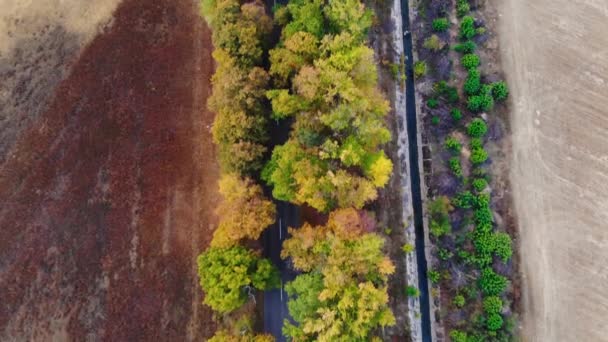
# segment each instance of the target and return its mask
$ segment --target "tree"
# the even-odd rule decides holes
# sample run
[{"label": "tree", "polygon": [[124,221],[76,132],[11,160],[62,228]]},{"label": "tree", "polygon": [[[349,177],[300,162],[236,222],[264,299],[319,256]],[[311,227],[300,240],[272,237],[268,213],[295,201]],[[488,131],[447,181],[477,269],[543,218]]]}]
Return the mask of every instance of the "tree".
[{"label": "tree", "polygon": [[460,43],[459,43],[454,46],[454,50],[460,53],[471,53],[475,52],[476,48],[476,44],[472,41],[471,40],[467,40],[467,41]]},{"label": "tree", "polygon": [[508,87],[504,81],[499,81],[492,84],[491,88],[492,95],[496,101],[501,101],[507,98],[509,93]]},{"label": "tree", "polygon": [[482,148],[475,148],[477,149],[472,149],[470,157],[470,161],[471,161],[473,165],[477,165],[482,164],[488,159],[488,155],[486,151]]},{"label": "tree", "polygon": [[426,74],[427,70],[427,66],[425,62],[423,61],[416,61],[414,64],[414,75],[415,79],[418,79],[422,77]]},{"label": "tree", "polygon": [[456,308],[460,308],[464,307],[464,306],[466,302],[464,296],[460,294],[459,294],[454,297],[453,302],[454,306],[458,307]]},{"label": "tree", "polygon": [[432,25],[433,30],[437,32],[445,32],[449,27],[449,22],[447,18],[438,18],[433,20]]},{"label": "tree", "polygon": [[495,296],[490,296],[483,299],[483,306],[484,310],[487,314],[498,313],[502,311],[503,302],[502,301],[499,297]]},{"label": "tree", "polygon": [[487,132],[487,126],[484,120],[483,120],[479,118],[476,118],[471,121],[467,127],[467,131],[469,136],[473,138],[477,138],[485,136]]},{"label": "tree", "polygon": [[486,322],[487,329],[491,331],[496,331],[500,329],[503,325],[503,320],[500,314],[494,313],[490,314],[489,314],[487,319]]},{"label": "tree", "polygon": [[507,279],[501,275],[497,274],[490,268],[485,268],[481,273],[479,280],[479,286],[483,293],[488,296],[495,296],[500,294],[506,289],[507,283]]},{"label": "tree", "polygon": [[443,46],[443,44],[440,39],[437,35],[433,34],[428,38],[424,41],[423,46],[425,48],[435,52],[440,50]]},{"label": "tree", "polygon": [[410,298],[416,298],[420,296],[420,292],[418,288],[412,285],[408,285],[406,288],[406,296]]},{"label": "tree", "polygon": [[445,148],[447,149],[454,154],[459,154],[461,150],[462,146],[460,142],[456,138],[452,136],[449,136],[445,139],[444,144]]},{"label": "tree", "polygon": [[474,18],[470,16],[464,16],[461,21],[460,30],[460,38],[464,40],[469,40],[475,36],[476,34],[475,26],[474,22]]},{"label": "tree", "polygon": [[456,8],[457,14],[458,17],[462,17],[466,15],[470,10],[470,6],[468,2],[468,0],[458,0]]},{"label": "tree", "polygon": [[512,254],[512,241],[510,236],[506,233],[502,232],[497,232],[499,233],[494,233],[494,244],[495,246],[494,251],[497,256],[505,263],[511,258]]},{"label": "tree", "polygon": [[217,212],[220,222],[214,234],[211,245],[215,247],[230,247],[236,245],[240,240],[245,239],[257,240],[264,229],[275,222],[276,209],[273,203],[265,198],[263,194],[262,188],[249,178],[242,178],[234,174],[224,174],[219,181],[219,192],[223,196],[223,200],[219,205]]},{"label": "tree", "polygon": [[476,192],[481,192],[486,188],[488,183],[487,183],[486,179],[482,178],[477,178],[473,180],[472,185]]},{"label": "tree", "polygon": [[490,93],[482,93],[482,94],[469,97],[467,104],[468,109],[474,112],[489,111],[494,107],[494,101]]},{"label": "tree", "polygon": [[449,164],[450,169],[454,174],[455,176],[459,177],[459,178],[463,176],[461,164],[460,159],[459,157],[452,157],[451,159],[450,157]]},{"label": "tree", "polygon": [[198,257],[197,261],[201,287],[206,294],[204,302],[214,310],[220,313],[228,313],[238,308],[244,304],[253,289],[260,289],[264,290],[276,287],[279,281],[278,272],[269,260],[259,258],[255,253],[240,246],[226,248],[210,248]]},{"label": "tree", "polygon": [[459,109],[455,108],[451,110],[450,113],[451,116],[454,121],[460,121],[462,118],[462,113]]},{"label": "tree", "polygon": [[474,68],[473,69],[469,69],[469,72],[464,84],[464,92],[469,95],[477,94],[481,88],[481,78],[479,70],[478,70]]},{"label": "tree", "polygon": [[449,212],[453,209],[448,198],[444,196],[440,196],[433,201],[429,203],[428,209],[430,220],[430,231],[432,235],[436,237],[440,237],[450,232],[451,230],[451,225],[449,219]]},{"label": "tree", "polygon": [[268,334],[255,334],[251,333],[239,334],[232,334],[226,330],[218,330],[213,337],[208,340],[208,342],[275,342],[275,338]]},{"label": "tree", "polygon": [[480,61],[479,57],[475,54],[471,53],[467,54],[465,54],[461,59],[461,64],[463,68],[468,69],[477,68],[479,65]]}]

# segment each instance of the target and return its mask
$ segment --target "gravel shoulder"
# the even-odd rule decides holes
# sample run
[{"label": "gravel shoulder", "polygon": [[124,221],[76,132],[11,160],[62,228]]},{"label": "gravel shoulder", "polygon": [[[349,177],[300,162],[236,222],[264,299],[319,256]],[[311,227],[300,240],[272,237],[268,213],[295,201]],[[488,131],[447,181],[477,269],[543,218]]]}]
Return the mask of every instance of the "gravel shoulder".
[{"label": "gravel shoulder", "polygon": [[605,322],[608,312],[608,197],[608,38],[606,31],[608,16],[608,5],[605,1],[529,0],[494,1],[500,12],[499,33],[503,67],[511,89],[512,112],[511,121],[513,151],[510,175],[519,228],[523,282],[523,339],[527,341],[608,341],[608,326]]}]

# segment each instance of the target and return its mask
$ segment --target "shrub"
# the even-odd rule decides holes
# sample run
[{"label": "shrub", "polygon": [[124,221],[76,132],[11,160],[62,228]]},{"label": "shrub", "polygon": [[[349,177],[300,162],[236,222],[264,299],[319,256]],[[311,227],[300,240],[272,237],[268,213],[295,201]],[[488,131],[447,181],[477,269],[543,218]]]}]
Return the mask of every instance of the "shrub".
[{"label": "shrub", "polygon": [[435,98],[431,98],[427,100],[427,106],[432,109],[433,109],[437,108],[439,104],[437,99]]},{"label": "shrub", "polygon": [[468,75],[466,79],[463,87],[466,94],[471,95],[476,94],[480,91],[481,87],[481,76],[479,70],[475,69],[470,69]]},{"label": "shrub", "polygon": [[438,18],[434,20],[433,19],[432,26],[433,30],[437,32],[442,32],[446,31],[449,27],[449,22],[447,18]]},{"label": "shrub", "polygon": [[445,196],[441,196],[429,203],[428,209],[430,218],[430,233],[435,237],[440,237],[450,232],[451,231],[451,227],[449,219],[449,211],[452,210],[449,199]]},{"label": "shrub", "polygon": [[442,248],[438,248],[437,253],[439,259],[446,261],[444,260],[449,260],[453,255],[453,253],[447,249]]},{"label": "shrub", "polygon": [[512,242],[511,238],[508,234],[503,232],[499,232],[494,234],[494,252],[503,262],[507,262],[511,258],[512,254]]},{"label": "shrub", "polygon": [[483,148],[483,143],[481,138],[477,137],[473,138],[471,138],[470,143],[471,150],[472,149],[476,149]]},{"label": "shrub", "polygon": [[418,79],[422,77],[426,74],[427,70],[427,66],[425,62],[423,61],[418,61],[414,63],[414,75],[415,79]]},{"label": "shrub", "polygon": [[479,56],[475,54],[471,53],[462,56],[461,61],[462,66],[466,69],[476,68],[479,65],[480,61]]},{"label": "shrub", "polygon": [[470,6],[467,0],[459,0],[456,7],[457,15],[458,17],[462,17],[466,15],[470,10]]},{"label": "shrub", "polygon": [[429,270],[428,273],[428,277],[430,281],[434,284],[436,284],[440,282],[441,276],[440,272],[439,272],[435,270]]},{"label": "shrub", "polygon": [[450,112],[450,114],[453,120],[456,121],[460,121],[462,118],[462,113],[459,109],[455,108],[453,108]]},{"label": "shrub", "polygon": [[461,308],[465,305],[465,299],[463,295],[459,294],[455,296],[453,300],[453,303],[456,307]]},{"label": "shrub", "polygon": [[450,136],[445,139],[445,140],[444,144],[445,148],[454,153],[458,154],[461,150],[462,146],[460,142],[455,138],[451,136]]},{"label": "shrub", "polygon": [[487,132],[487,126],[484,120],[483,120],[479,118],[474,118],[469,124],[467,128],[468,134],[470,137],[475,138],[479,138],[484,136]]},{"label": "shrub", "polygon": [[472,185],[475,190],[475,191],[479,192],[483,191],[486,187],[487,185],[487,183],[486,179],[482,178],[477,178],[473,180]]},{"label": "shrub", "polygon": [[474,203],[476,198],[475,197],[470,191],[462,191],[457,194],[453,199],[452,197],[452,204],[457,207],[467,209],[472,207]]},{"label": "shrub", "polygon": [[487,329],[491,331],[496,331],[500,329],[503,325],[503,320],[500,314],[499,314],[493,313],[495,314],[490,314],[487,319],[486,324]]},{"label": "shrub", "polygon": [[478,165],[483,163],[487,160],[488,156],[487,152],[482,148],[477,148],[479,149],[473,149],[470,156],[470,160],[474,165]]},{"label": "shrub", "polygon": [[496,101],[501,101],[507,98],[509,93],[508,87],[504,81],[499,81],[492,84],[491,88],[492,95]]},{"label": "shrub", "polygon": [[409,284],[406,288],[406,296],[411,298],[415,298],[419,297],[420,293],[417,287],[410,285]]},{"label": "shrub", "polygon": [[475,27],[474,18],[470,16],[466,16],[462,18],[460,26],[460,38],[464,40],[468,40],[472,38],[476,35],[476,31]]},{"label": "shrub", "polygon": [[469,40],[464,42],[457,44],[454,46],[454,50],[460,53],[473,53],[476,49],[476,45],[473,41]]},{"label": "shrub", "polygon": [[442,43],[440,39],[437,35],[433,34],[428,38],[424,41],[423,46],[425,48],[434,51],[439,51],[442,47]]},{"label": "shrub", "polygon": [[440,119],[439,116],[435,115],[431,117],[431,123],[436,126],[437,125],[440,123]]},{"label": "shrub", "polygon": [[484,295],[489,296],[495,296],[500,294],[506,289],[507,283],[507,279],[501,275],[497,274],[490,268],[485,268],[481,273],[478,283],[480,288]]},{"label": "shrub", "polygon": [[402,251],[407,254],[411,253],[413,252],[415,248],[414,245],[410,244],[411,243],[407,243],[402,246]]},{"label": "shrub", "polygon": [[454,174],[455,176],[459,177],[459,178],[463,176],[462,169],[459,157],[452,157],[451,159],[450,157],[449,164],[450,169]]},{"label": "shrub", "polygon": [[500,313],[502,309],[503,303],[501,299],[497,296],[490,296],[483,299],[483,306],[484,310],[487,314],[498,313]]},{"label": "shrub", "polygon": [[469,342],[469,338],[468,336],[465,332],[457,330],[452,330],[450,333],[450,337],[453,342]]}]

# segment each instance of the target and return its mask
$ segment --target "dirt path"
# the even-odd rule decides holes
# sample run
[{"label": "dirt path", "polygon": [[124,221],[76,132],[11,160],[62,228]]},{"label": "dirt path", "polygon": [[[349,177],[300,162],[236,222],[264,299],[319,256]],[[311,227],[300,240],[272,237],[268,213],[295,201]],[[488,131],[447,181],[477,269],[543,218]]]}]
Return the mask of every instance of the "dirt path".
[{"label": "dirt path", "polygon": [[[67,77],[50,98],[48,107],[23,126],[0,165],[0,331],[0,340],[71,340],[160,341],[201,340],[211,332],[210,312],[202,306],[196,278],[195,258],[210,238],[215,219],[212,209],[217,201],[216,184],[218,170],[208,128],[214,117],[204,109],[210,90],[209,80],[212,70],[210,33],[201,21],[191,0],[126,0],[117,8],[111,28],[93,40],[71,67]],[[25,92],[37,85],[26,80],[23,85]],[[64,67],[69,60],[58,58],[59,65]]]},{"label": "dirt path", "polygon": [[572,1],[564,0],[495,0],[502,16],[499,24],[504,68],[512,90],[513,110],[512,114],[513,154],[511,177],[514,197],[519,222],[524,291],[523,338],[527,341],[608,341],[608,326],[605,320],[608,315],[608,179],[608,29],[608,2],[601,0]]}]

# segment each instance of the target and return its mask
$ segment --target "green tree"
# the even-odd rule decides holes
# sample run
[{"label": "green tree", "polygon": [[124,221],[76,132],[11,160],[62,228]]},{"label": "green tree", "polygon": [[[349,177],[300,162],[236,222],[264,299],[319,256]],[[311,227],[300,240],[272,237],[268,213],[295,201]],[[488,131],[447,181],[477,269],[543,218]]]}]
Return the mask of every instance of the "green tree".
[{"label": "green tree", "polygon": [[507,98],[509,93],[509,90],[506,83],[503,81],[499,81],[492,84],[491,88],[492,95],[496,101],[501,101]]},{"label": "green tree", "polygon": [[433,20],[432,25],[433,30],[437,32],[446,32],[449,27],[449,22],[447,18],[438,18]]},{"label": "green tree", "polygon": [[459,294],[454,297],[453,302],[454,306],[458,307],[456,308],[460,308],[464,307],[464,306],[466,302],[464,296],[460,294]]},{"label": "green tree", "polygon": [[488,314],[499,313],[502,311],[503,303],[501,299],[499,297],[495,296],[491,296],[484,298],[483,305],[484,311]]},{"label": "green tree", "polygon": [[449,136],[445,139],[444,144],[445,148],[449,150],[451,152],[455,154],[459,154],[461,150],[462,146],[460,142],[456,138],[452,136]]},{"label": "green tree", "polygon": [[437,35],[433,34],[428,38],[424,41],[423,46],[425,48],[435,52],[441,50],[443,46],[443,44],[439,37]]},{"label": "green tree", "polygon": [[208,342],[275,342],[275,338],[268,334],[256,334],[250,333],[240,334],[233,334],[226,330],[218,330],[213,337],[208,340]]},{"label": "green tree", "polygon": [[422,77],[426,74],[427,70],[427,64],[423,61],[416,61],[413,68],[414,70],[414,75],[415,79],[418,79]]},{"label": "green tree", "polygon": [[487,329],[491,331],[496,331],[500,329],[503,325],[503,320],[500,314],[494,313],[490,314],[489,313],[486,323]]},{"label": "green tree", "polygon": [[487,183],[486,179],[482,178],[477,178],[473,180],[472,185],[476,192],[481,192],[486,188],[488,183]]},{"label": "green tree", "polygon": [[451,230],[451,225],[449,219],[449,212],[453,209],[448,198],[444,196],[440,196],[433,201],[429,203],[428,210],[430,221],[430,231],[432,235],[436,237],[440,237],[450,232]]},{"label": "green tree", "polygon": [[501,275],[497,274],[490,268],[485,268],[481,273],[479,280],[479,286],[483,293],[488,296],[495,296],[500,294],[506,289],[507,283],[507,279]]},{"label": "green tree", "polygon": [[264,290],[276,287],[279,281],[278,272],[269,260],[260,258],[252,252],[240,246],[228,248],[210,248],[198,257],[198,270],[201,287],[206,294],[205,301],[212,309],[220,313],[228,313],[242,306],[248,298],[249,290],[258,289]]},{"label": "green tree", "polygon": [[474,53],[476,49],[476,45],[473,41],[469,40],[466,41],[461,43],[459,43],[454,46],[454,50],[460,53]]},{"label": "green tree", "polygon": [[512,241],[510,236],[507,233],[499,232],[494,234],[494,241],[495,247],[494,251],[499,258],[504,262],[507,262],[511,258],[512,254]]},{"label": "green tree", "polygon": [[480,61],[479,56],[475,55],[477,54],[470,53],[469,54],[465,54],[461,59],[461,64],[463,68],[468,69],[477,68],[479,65]]},{"label": "green tree", "polygon": [[410,298],[416,298],[420,296],[420,292],[417,287],[412,285],[408,285],[406,288],[406,296]]},{"label": "green tree", "polygon": [[463,174],[460,159],[459,157],[453,157],[449,159],[449,165],[450,169],[454,174],[455,176],[459,177],[459,178],[463,176]]},{"label": "green tree", "polygon": [[470,69],[467,77],[464,84],[464,92],[469,95],[477,94],[480,91],[481,87],[481,78],[479,70],[475,69]]},{"label": "green tree", "polygon": [[472,149],[470,157],[470,161],[471,161],[473,165],[477,165],[482,164],[488,159],[488,155],[486,151],[482,148],[475,148],[477,149]]},{"label": "green tree", "polygon": [[469,40],[475,36],[476,34],[474,19],[473,17],[469,16],[464,16],[461,21],[460,28],[460,38],[464,40]]},{"label": "green tree", "polygon": [[467,131],[469,136],[473,138],[477,138],[485,136],[487,132],[487,126],[484,120],[483,120],[479,118],[476,118],[471,121],[467,127]]},{"label": "green tree", "polygon": [[460,121],[462,118],[462,113],[459,109],[455,108],[451,110],[450,113],[451,116],[454,121]]}]

